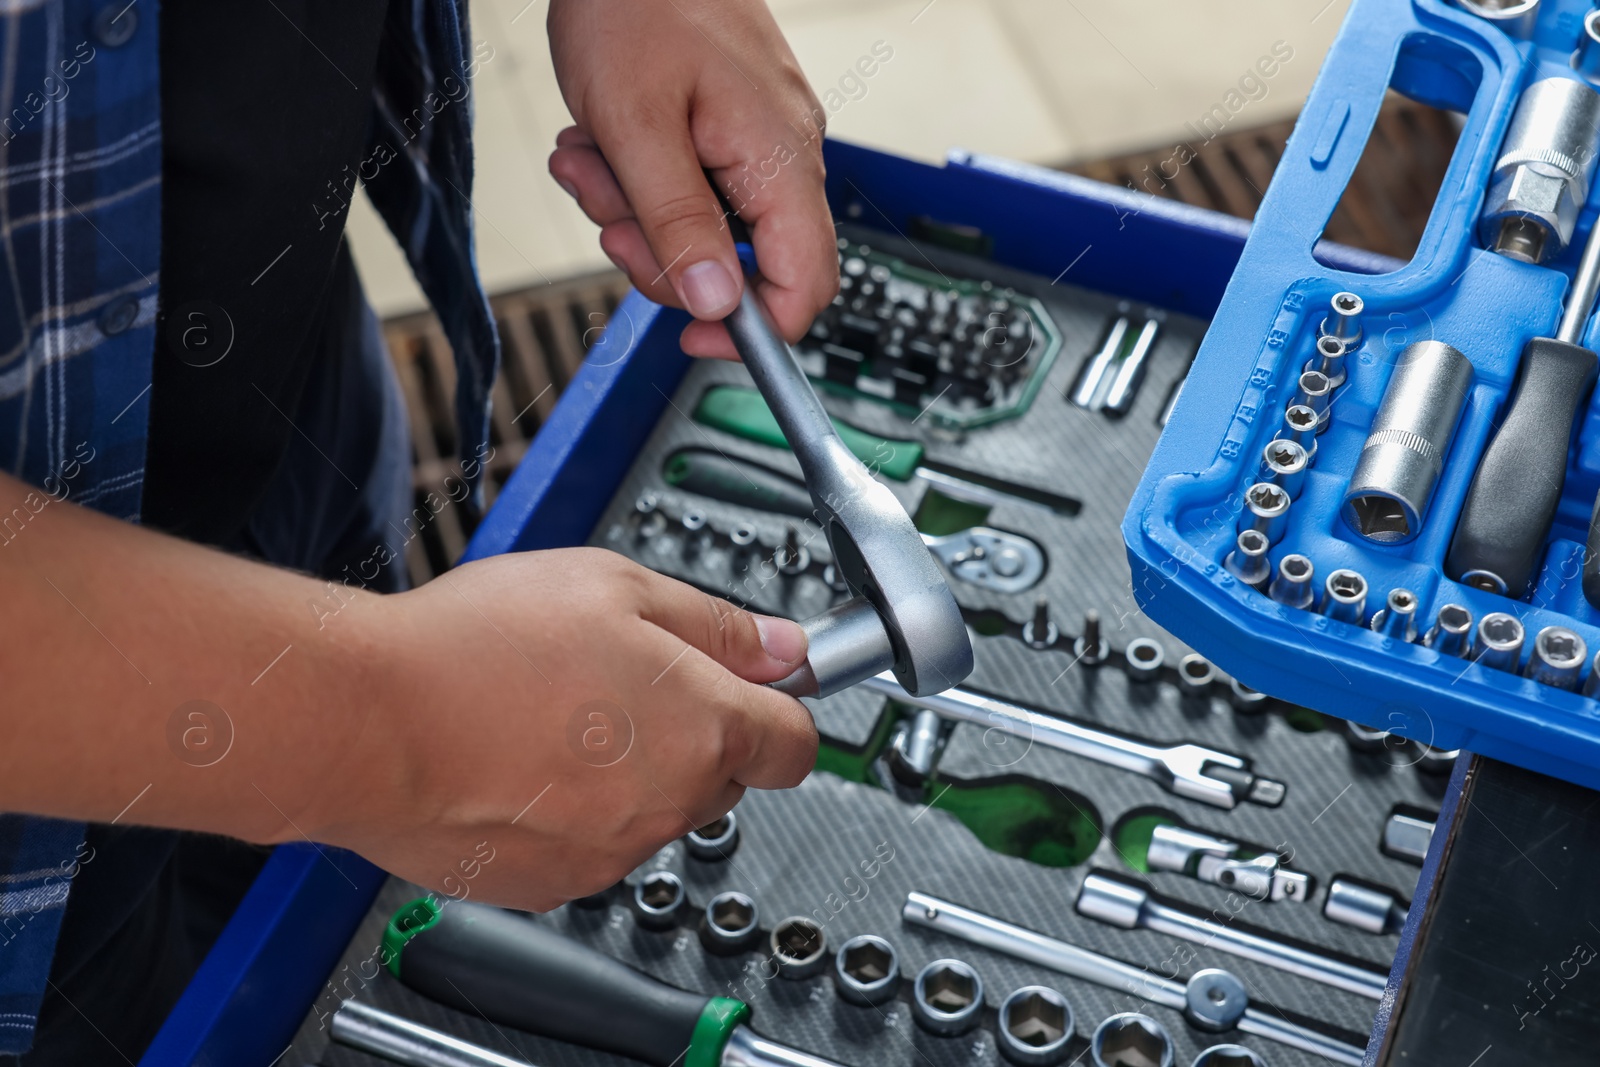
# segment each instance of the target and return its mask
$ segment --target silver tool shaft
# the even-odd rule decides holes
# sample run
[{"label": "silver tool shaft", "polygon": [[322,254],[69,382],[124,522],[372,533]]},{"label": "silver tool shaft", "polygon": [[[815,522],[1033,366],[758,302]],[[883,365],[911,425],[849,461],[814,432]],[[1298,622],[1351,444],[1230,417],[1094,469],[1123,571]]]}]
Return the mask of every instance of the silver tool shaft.
[{"label": "silver tool shaft", "polygon": [[837,1062],[796,1049],[765,1038],[745,1026],[738,1026],[731,1032],[723,1048],[719,1061],[719,1067],[841,1067]]},{"label": "silver tool shaft", "polygon": [[[1149,1002],[1184,1013],[1189,1018],[1196,1009],[1205,1010],[1206,994],[1191,998],[1191,982],[1179,982],[1141,967],[1056,939],[933,896],[915,891],[909,893],[902,911],[903,922],[939,931],[957,938],[1107,988],[1131,994]],[[1360,1067],[1365,1049],[1291,1021],[1275,1010],[1250,1007],[1245,997],[1243,1010],[1229,1027],[1314,1054],[1349,1067]],[[1196,976],[1218,974],[1211,969]]]},{"label": "silver tool shaft", "polygon": [[1556,338],[1569,344],[1580,344],[1584,330],[1592,311],[1600,286],[1600,227],[1595,227],[1586,240],[1578,267],[1564,307]]},{"label": "silver tool shaft", "polygon": [[1212,766],[1250,774],[1246,761],[1232,754],[1194,744],[1154,745],[1083,725],[955,687],[940,693],[917,696],[908,695],[887,671],[860,683],[860,687],[912,706],[933,711],[946,718],[972,723],[1152,778],[1174,794],[1224,809],[1234,808],[1241,799],[1255,799],[1259,789],[1270,794],[1265,803],[1281,802],[1283,786],[1271,780],[1255,776],[1248,787],[1207,773]]},{"label": "silver tool shaft", "polygon": [[1075,905],[1079,913],[1123,929],[1147,929],[1216,949],[1343,990],[1374,999],[1382,998],[1388,974],[1373,966],[1336,959],[1314,950],[1303,948],[1205,917],[1153,893],[1148,887],[1131,879],[1111,878],[1096,872],[1086,876]]},{"label": "silver tool shaft", "polygon": [[434,1029],[356,1001],[345,1002],[333,1016],[330,1025],[330,1035],[333,1041],[409,1067],[530,1067],[527,1061],[508,1057]]}]

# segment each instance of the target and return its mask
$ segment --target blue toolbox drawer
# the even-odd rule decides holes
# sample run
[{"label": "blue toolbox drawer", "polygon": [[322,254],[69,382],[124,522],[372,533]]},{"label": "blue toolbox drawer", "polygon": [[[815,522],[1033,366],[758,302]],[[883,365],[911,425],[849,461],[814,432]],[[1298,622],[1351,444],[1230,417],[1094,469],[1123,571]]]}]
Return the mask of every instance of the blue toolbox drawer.
[{"label": "blue toolbox drawer", "polygon": [[[1566,0],[1508,4],[1422,0],[1356,0],[1312,90],[1172,418],[1127,514],[1125,530],[1141,605],[1157,620],[1243,681],[1280,697],[1446,749],[1468,749],[1590,786],[1600,785],[1600,717],[1590,659],[1600,648],[1600,610],[1584,597],[1585,544],[1600,482],[1600,421],[1591,402],[1594,355],[1596,331],[1581,293],[1560,341],[1557,327],[1594,218],[1591,184],[1600,120],[1594,74],[1600,30],[1589,3]],[[1460,138],[1415,257],[1382,273],[1350,272],[1318,254],[1313,243],[1351,178],[1387,92],[1461,113]]]},{"label": "blue toolbox drawer", "polygon": [[[1360,752],[1335,720],[1273,701],[1217,675],[1185,676],[1192,655],[1136,681],[1126,653],[1136,633],[1148,648],[1164,635],[1131,607],[1117,523],[1190,354],[1245,244],[1246,223],[1043,169],[959,153],[938,168],[839,143],[828,144],[828,192],[842,227],[879,233],[888,247],[919,230],[979,237],[995,270],[1029,275],[1071,328],[1033,404],[1038,416],[1070,421],[1089,446],[1072,453],[1011,457],[1012,466],[1069,462],[1098,555],[1074,555],[1072,516],[1062,519],[1047,582],[1058,609],[1102,605],[1112,668],[1071,673],[1078,615],[1027,641],[1034,597],[965,590],[960,599],[981,639],[979,681],[1060,716],[1145,736],[1243,746],[1288,779],[1288,795],[1238,799],[1235,811],[1180,795],[1156,781],[1035,745],[1029,763],[981,781],[1022,808],[1040,804],[1084,836],[1077,853],[1063,857],[1048,836],[998,835],[981,805],[952,817],[949,785],[914,804],[878,785],[840,749],[795,793],[748,795],[738,812],[753,825],[740,867],[758,878],[770,867],[820,877],[827,847],[882,824],[926,850],[890,865],[872,899],[845,917],[869,915],[915,954],[948,955],[951,943],[936,933],[900,928],[900,904],[907,890],[938,890],[1045,930],[1061,930],[1115,955],[1151,950],[1153,933],[1106,928],[1073,912],[1072,895],[1090,868],[1122,864],[1125,829],[1136,839],[1169,817],[1260,844],[1262,861],[1292,851],[1323,880],[1348,871],[1383,880],[1416,905],[1407,926],[1360,933],[1324,920],[1321,897],[1266,905],[1254,920],[1280,936],[1316,939],[1362,963],[1375,983],[1419,922],[1430,873],[1417,849],[1405,862],[1377,849],[1379,824],[1399,802],[1421,803],[1451,818],[1456,787],[1420,766],[1424,754],[1365,736]],[[430,1004],[387,975],[374,954],[383,920],[414,892],[351,854],[298,844],[278,848],[141,1063],[244,1067],[307,1063],[302,1045],[348,997],[374,1002],[506,1052],[496,1028]],[[467,557],[582,544],[633,544],[635,486],[643,475],[640,456],[695,437],[673,418],[695,402],[684,385],[735,380],[741,367],[694,364],[676,348],[684,316],[628,295],[472,539]],[[1076,384],[1105,346],[1100,324],[1122,313],[1165,324],[1157,378],[1125,419],[1075,402]],[[612,903],[607,924],[565,908],[540,918],[685,987],[715,993],[731,972],[705,969],[690,936],[680,952],[642,954],[623,905]],[[768,996],[759,1006],[758,1027],[858,1066],[890,1060],[883,1048],[839,1051],[826,1043],[854,1036],[835,1011],[803,1011],[821,991],[808,1000]],[[1304,984],[1291,993],[1271,970],[1255,974],[1269,1001],[1304,1019],[1337,1000],[1337,1030],[1350,1046],[1389,1002]],[[1201,910],[1223,901],[1222,882],[1205,886],[1191,874],[1134,867],[1163,893]],[[519,1036],[517,1047],[536,1064],[616,1065],[617,1059]],[[1120,995],[1086,986],[1078,991],[1081,1042]],[[984,956],[997,999],[1033,974],[1024,965]],[[860,716],[872,694],[844,693],[817,704],[819,721]],[[961,433],[920,425],[930,465],[963,447]],[[1330,245],[1320,254],[1351,273],[1383,268],[1379,258]],[[762,854],[820,829],[827,833],[806,862]],[[1212,1040],[1168,1015],[1184,1063]],[[970,1050],[973,1065],[998,1063],[991,1033],[941,1047]],[[895,416],[829,392],[829,404],[892,428]],[[722,438],[726,450],[781,465],[781,449]],[[833,822],[784,815],[784,804],[837,804]],[[1029,792],[1021,772],[1050,766],[1049,796]],[[1273,1064],[1321,1063],[1296,1048],[1270,1047]],[[895,1029],[890,1048],[921,1063],[922,1046]],[[986,733],[969,730],[945,758],[955,766]],[[377,1062],[336,1048],[319,1061],[329,1067]],[[1361,770],[1360,790],[1346,797],[1346,759]],[[1074,583],[1075,565],[1094,558],[1110,562]],[[707,504],[708,531],[733,512]],[[972,431],[1017,441],[1018,419],[1008,429]],[[1008,504],[994,510],[1006,522],[1030,513]],[[1333,801],[1352,822],[1317,817]],[[1092,587],[1098,600],[1072,601],[1075,586]],[[1244,770],[1228,788],[1267,781]],[[712,875],[702,868],[690,888],[705,893]],[[1115,477],[1096,475],[1096,462],[1115,464]]]}]

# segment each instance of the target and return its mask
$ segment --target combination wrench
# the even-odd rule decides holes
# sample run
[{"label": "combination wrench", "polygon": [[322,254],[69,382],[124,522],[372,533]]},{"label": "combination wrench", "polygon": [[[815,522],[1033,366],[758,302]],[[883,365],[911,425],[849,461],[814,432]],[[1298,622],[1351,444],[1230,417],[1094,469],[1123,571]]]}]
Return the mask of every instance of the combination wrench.
[{"label": "combination wrench", "polygon": [[887,672],[863,680],[860,687],[952,720],[972,723],[1148,777],[1176,795],[1224,809],[1233,809],[1241,800],[1268,806],[1281,804],[1286,791],[1283,783],[1253,774],[1247,761],[1239,756],[1194,744],[1157,745],[1081,724],[961,688],[919,696],[908,692]]}]

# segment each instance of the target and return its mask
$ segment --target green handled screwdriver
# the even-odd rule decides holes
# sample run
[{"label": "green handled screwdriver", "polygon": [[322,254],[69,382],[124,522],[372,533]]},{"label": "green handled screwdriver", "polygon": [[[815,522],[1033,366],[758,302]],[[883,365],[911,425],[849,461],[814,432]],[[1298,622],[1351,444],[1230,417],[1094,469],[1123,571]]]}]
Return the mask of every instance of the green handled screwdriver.
[{"label": "green handled screwdriver", "polygon": [[391,972],[408,987],[440,1003],[491,1022],[662,1067],[841,1067],[835,1062],[763,1038],[749,1029],[750,1006],[734,998],[708,997],[671,987],[613,958],[575,942],[522,915],[484,905],[461,902],[445,904],[422,897],[401,907],[389,921],[383,940]]}]

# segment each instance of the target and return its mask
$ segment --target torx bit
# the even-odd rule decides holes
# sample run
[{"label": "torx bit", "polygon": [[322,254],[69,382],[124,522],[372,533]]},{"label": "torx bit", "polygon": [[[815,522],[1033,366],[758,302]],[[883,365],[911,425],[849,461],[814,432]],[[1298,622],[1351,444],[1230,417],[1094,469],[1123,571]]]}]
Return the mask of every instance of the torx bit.
[{"label": "torx bit", "polygon": [[1082,635],[1074,641],[1074,655],[1077,661],[1087,666],[1097,666],[1103,663],[1110,657],[1110,644],[1102,637],[1100,616],[1097,611],[1091,609],[1085,612]]},{"label": "torx bit", "polygon": [[1238,523],[1238,531],[1254,530],[1262,533],[1270,544],[1276,544],[1286,531],[1291,500],[1290,495],[1278,487],[1263,481],[1250,486],[1245,495],[1245,501]]},{"label": "torx bit", "polygon": [[1435,624],[1424,637],[1423,644],[1447,656],[1463,656],[1470,650],[1473,619],[1471,612],[1462,605],[1450,603],[1441,606],[1437,614]]},{"label": "torx bit", "polygon": [[1315,592],[1312,582],[1315,573],[1312,562],[1308,557],[1298,554],[1288,554],[1280,560],[1277,574],[1269,585],[1268,594],[1272,600],[1295,608],[1310,609],[1315,602]]},{"label": "torx bit", "polygon": [[1265,534],[1253,529],[1247,529],[1237,534],[1235,547],[1224,560],[1225,569],[1241,581],[1253,588],[1264,589],[1271,577],[1271,565],[1268,555],[1270,545]]},{"label": "torx bit", "polygon": [[1484,616],[1478,625],[1472,651],[1472,659],[1483,666],[1516,673],[1524,641],[1524,630],[1520,621],[1510,614],[1502,612],[1493,612]]},{"label": "torx bit", "polygon": [[1263,447],[1261,470],[1257,476],[1257,481],[1277,485],[1293,499],[1298,497],[1303,486],[1309,462],[1305,449],[1297,442],[1277,438]]},{"label": "torx bit", "polygon": [[1416,595],[1406,588],[1395,588],[1388,594],[1384,608],[1375,613],[1371,621],[1371,629],[1385,635],[1406,642],[1415,642],[1417,635],[1415,619],[1418,603]]},{"label": "torx bit", "polygon": [[1306,451],[1308,466],[1314,461],[1317,448],[1316,435],[1321,424],[1317,411],[1304,405],[1293,404],[1286,409],[1283,428],[1278,435],[1279,439],[1291,440],[1300,445]]},{"label": "torx bit", "polygon": [[1322,612],[1328,617],[1359,625],[1364,622],[1367,591],[1367,583],[1361,573],[1342,567],[1330,573],[1325,582]]},{"label": "torx bit", "polygon": [[1059,636],[1058,628],[1051,618],[1047,598],[1042,596],[1036,600],[1033,618],[1023,626],[1022,639],[1035,649],[1047,648],[1055,644]]},{"label": "torx bit", "polygon": [[1549,626],[1540,630],[1536,636],[1528,665],[1525,672],[1526,676],[1542,684],[1566,690],[1577,690],[1587,655],[1586,643],[1578,633],[1564,626]]}]

